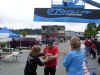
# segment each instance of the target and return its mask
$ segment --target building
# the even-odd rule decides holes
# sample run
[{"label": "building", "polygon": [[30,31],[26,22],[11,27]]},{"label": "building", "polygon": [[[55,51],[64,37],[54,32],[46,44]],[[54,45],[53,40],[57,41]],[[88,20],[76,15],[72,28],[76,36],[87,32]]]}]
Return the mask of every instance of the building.
[{"label": "building", "polygon": [[54,25],[52,26],[42,26],[42,40],[51,39],[55,40],[56,39],[65,39],[65,26],[60,26]]},{"label": "building", "polygon": [[71,37],[77,36],[76,37],[84,38],[84,32],[80,32],[70,31],[66,31],[65,34],[69,40]]}]

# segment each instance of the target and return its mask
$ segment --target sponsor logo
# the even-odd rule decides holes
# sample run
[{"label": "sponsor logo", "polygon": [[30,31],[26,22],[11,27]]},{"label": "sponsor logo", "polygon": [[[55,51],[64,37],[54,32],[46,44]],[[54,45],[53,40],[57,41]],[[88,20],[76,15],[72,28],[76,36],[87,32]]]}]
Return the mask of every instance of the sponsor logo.
[{"label": "sponsor logo", "polygon": [[92,13],[92,11],[86,10],[81,10],[77,9],[79,10],[75,9],[58,9],[54,8],[56,9],[52,8],[50,9],[48,9],[47,14],[50,15],[54,15],[67,16],[81,16],[85,14],[86,15]]}]

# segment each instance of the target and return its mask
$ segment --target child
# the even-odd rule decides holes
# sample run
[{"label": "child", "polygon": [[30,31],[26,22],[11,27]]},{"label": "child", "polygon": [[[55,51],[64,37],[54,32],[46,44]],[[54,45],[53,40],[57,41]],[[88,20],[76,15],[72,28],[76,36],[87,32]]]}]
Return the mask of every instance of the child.
[{"label": "child", "polygon": [[41,66],[45,65],[44,64],[44,62],[48,61],[47,60],[47,58],[43,59],[45,61],[43,62],[41,62],[40,57],[44,56],[44,54],[40,53],[41,49],[38,45],[34,45],[32,48],[32,49],[27,59],[26,65],[24,71],[24,75],[37,75],[37,74],[36,70],[38,65]]}]

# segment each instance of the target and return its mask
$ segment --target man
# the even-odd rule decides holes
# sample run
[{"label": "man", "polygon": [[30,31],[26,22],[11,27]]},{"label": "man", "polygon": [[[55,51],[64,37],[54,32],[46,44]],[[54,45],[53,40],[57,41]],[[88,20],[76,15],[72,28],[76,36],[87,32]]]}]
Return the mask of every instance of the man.
[{"label": "man", "polygon": [[51,41],[49,41],[47,46],[46,46],[44,50],[44,54],[48,57],[48,62],[46,62],[44,71],[44,75],[55,75],[56,71],[57,60],[59,52],[57,47],[55,46],[53,46],[53,42]]},{"label": "man", "polygon": [[92,44],[91,39],[90,41],[87,37],[85,40],[85,46],[86,52],[86,56],[90,56],[91,46]]}]

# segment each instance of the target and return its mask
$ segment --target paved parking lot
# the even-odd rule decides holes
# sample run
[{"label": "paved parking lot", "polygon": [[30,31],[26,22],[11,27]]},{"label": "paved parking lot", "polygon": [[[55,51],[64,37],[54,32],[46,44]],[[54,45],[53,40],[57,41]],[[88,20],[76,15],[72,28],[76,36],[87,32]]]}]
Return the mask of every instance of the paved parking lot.
[{"label": "paved parking lot", "polygon": [[[10,62],[12,61],[12,57],[10,60],[9,58],[9,62],[5,62],[1,64],[0,65],[0,75],[24,75],[24,68],[26,61],[29,51],[30,50],[25,50],[27,51],[24,51],[22,56],[20,58],[19,56],[17,63],[16,61]],[[57,71],[56,75],[65,75],[65,69],[62,65],[63,55],[63,49],[66,49],[68,51],[70,47],[69,44],[70,43],[62,43],[64,44],[60,44],[58,45],[60,53],[58,61]],[[99,73],[100,69],[100,65],[99,67],[96,61],[98,60],[97,59],[95,60],[96,59],[92,60],[94,59],[89,59],[89,65],[91,65],[96,66],[97,70],[96,68],[97,75],[100,75],[100,71]],[[43,75],[43,67],[38,67],[38,71],[37,69],[38,75]],[[45,46],[42,46],[42,50],[44,47]]]}]

